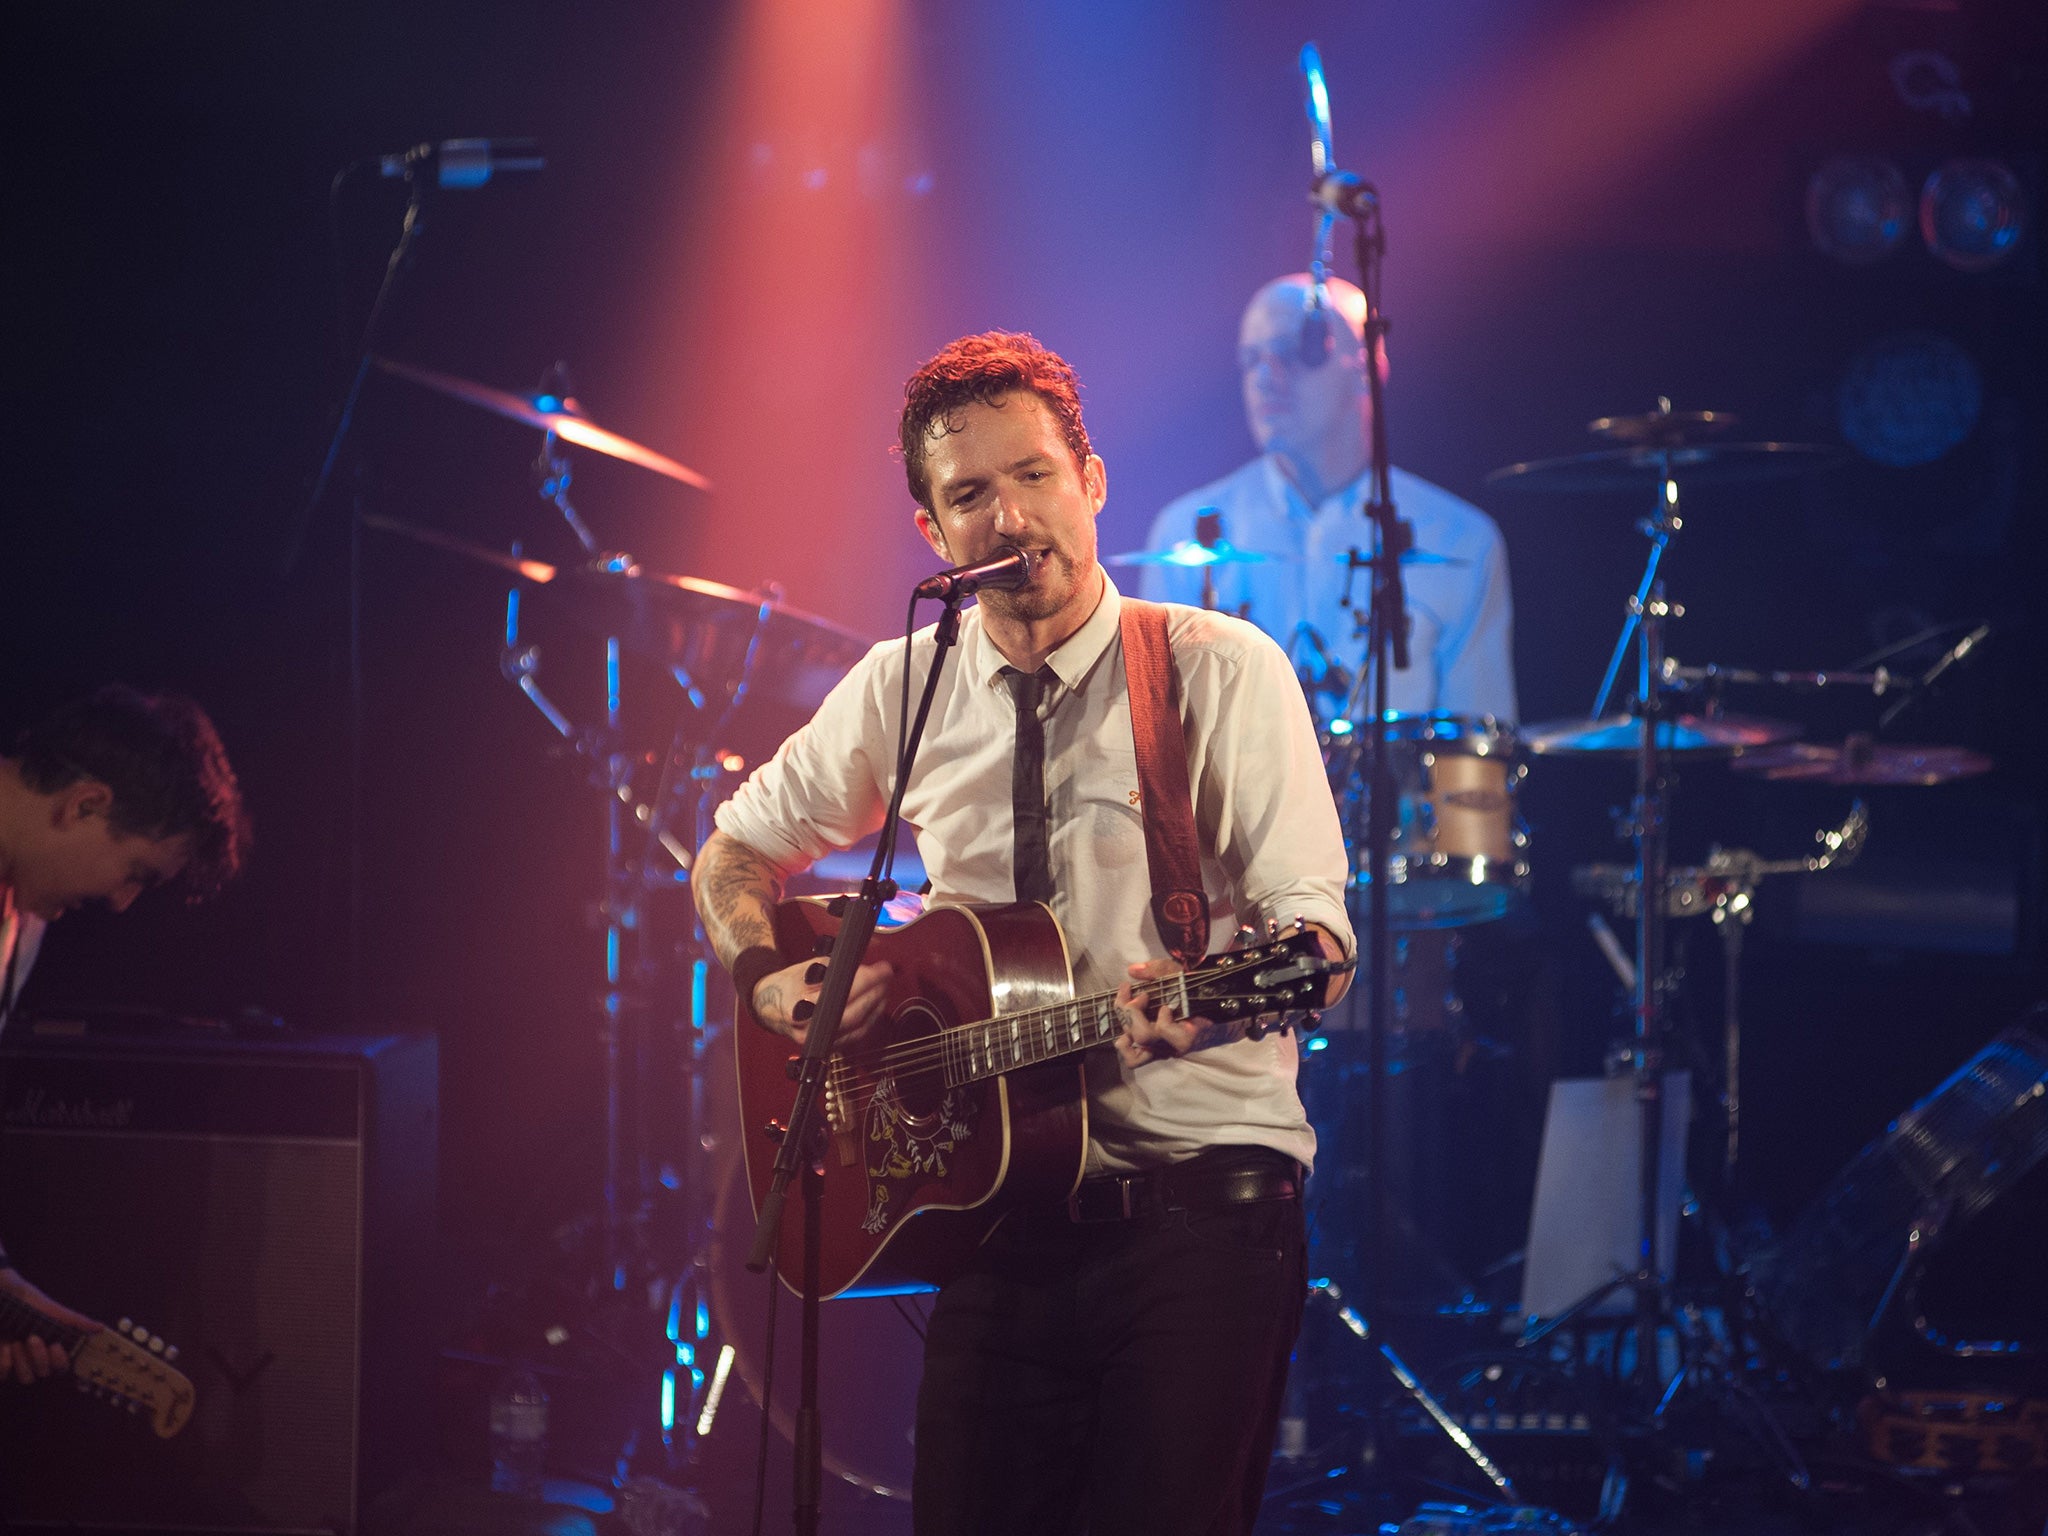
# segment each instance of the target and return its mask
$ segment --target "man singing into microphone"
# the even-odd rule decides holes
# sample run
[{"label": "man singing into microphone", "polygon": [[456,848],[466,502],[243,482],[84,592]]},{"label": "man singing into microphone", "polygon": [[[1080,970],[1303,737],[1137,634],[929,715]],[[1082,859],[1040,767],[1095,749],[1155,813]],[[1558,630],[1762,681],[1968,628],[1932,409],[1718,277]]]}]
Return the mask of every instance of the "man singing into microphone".
[{"label": "man singing into microphone", "polygon": [[[1344,609],[1346,552],[1374,548],[1373,524],[1363,510],[1372,493],[1370,400],[1364,353],[1365,295],[1352,283],[1330,278],[1319,295],[1307,273],[1270,281],[1253,296],[1240,322],[1239,362],[1246,419],[1261,454],[1229,475],[1170,503],[1153,522],[1147,547],[1161,553],[1195,542],[1202,513],[1218,513],[1221,538],[1237,549],[1265,556],[1264,562],[1212,566],[1218,604],[1239,611],[1278,640],[1308,676],[1321,677],[1331,659],[1355,674],[1366,650],[1354,616],[1361,611],[1370,578],[1361,571],[1349,586],[1358,607]],[[1440,710],[1513,722],[1518,712],[1511,649],[1512,610],[1505,552],[1499,530],[1485,513],[1422,478],[1394,467],[1390,479],[1395,508],[1413,527],[1415,549],[1432,558],[1402,568],[1410,623],[1410,666],[1389,675],[1389,707],[1404,712]],[[1198,601],[1201,572],[1188,566],[1148,565],[1140,595],[1157,600]]]},{"label": "man singing into microphone", "polygon": [[[1073,1201],[1015,1209],[941,1290],[930,1317],[916,1427],[915,1526],[921,1536],[993,1536],[1002,1532],[1243,1533],[1253,1526],[1306,1283],[1300,1185],[1315,1144],[1295,1091],[1295,1040],[1138,1006],[1129,986],[1176,970],[1154,921],[1120,626],[1123,601],[1097,561],[1096,518],[1106,499],[1106,467],[1089,446],[1072,369],[1028,336],[997,332],[954,341],[910,378],[899,437],[917,525],[939,560],[961,565],[1014,549],[1030,557],[1021,585],[983,592],[946,664],[903,806],[940,902],[1045,901],[1065,929],[1077,991],[1120,990],[1124,1030],[1113,1047],[1086,1053],[1089,1126],[1086,1175]],[[1215,950],[1244,922],[1306,918],[1328,957],[1349,954],[1344,851],[1307,711],[1280,649],[1248,623],[1173,606],[1165,612]],[[800,1042],[820,991],[809,964],[782,966],[772,949],[771,910],[790,874],[878,829],[891,787],[905,658],[901,643],[877,645],[798,733],[721,808],[694,875],[699,906],[720,959],[734,970],[743,1015]],[[876,1029],[889,973],[862,966],[845,1012],[843,1043]],[[935,652],[928,628],[908,664],[921,680]]]}]

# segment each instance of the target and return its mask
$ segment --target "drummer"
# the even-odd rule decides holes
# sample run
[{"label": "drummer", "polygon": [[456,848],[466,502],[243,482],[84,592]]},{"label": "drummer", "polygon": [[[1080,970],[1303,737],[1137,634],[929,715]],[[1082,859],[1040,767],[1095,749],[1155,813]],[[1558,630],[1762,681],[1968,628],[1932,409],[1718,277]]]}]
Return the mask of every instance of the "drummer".
[{"label": "drummer", "polygon": [[[1154,519],[1147,546],[1153,552],[1218,541],[1265,559],[1210,565],[1218,607],[1243,614],[1282,643],[1321,701],[1341,699],[1365,652],[1360,620],[1369,583],[1362,570],[1350,584],[1354,608],[1344,608],[1346,551],[1371,552],[1374,528],[1363,508],[1370,495],[1370,403],[1364,366],[1365,295],[1348,281],[1327,279],[1321,298],[1306,273],[1270,281],[1253,296],[1241,320],[1238,354],[1247,423],[1261,453],[1236,471],[1173,501]],[[1505,550],[1499,530],[1486,513],[1398,466],[1391,471],[1392,498],[1424,557],[1402,570],[1410,618],[1410,665],[1389,678],[1389,707],[1402,712],[1441,711],[1513,721],[1518,713],[1511,650],[1512,607]],[[1202,570],[1175,564],[1144,566],[1140,593],[1155,600],[1200,602]]]}]

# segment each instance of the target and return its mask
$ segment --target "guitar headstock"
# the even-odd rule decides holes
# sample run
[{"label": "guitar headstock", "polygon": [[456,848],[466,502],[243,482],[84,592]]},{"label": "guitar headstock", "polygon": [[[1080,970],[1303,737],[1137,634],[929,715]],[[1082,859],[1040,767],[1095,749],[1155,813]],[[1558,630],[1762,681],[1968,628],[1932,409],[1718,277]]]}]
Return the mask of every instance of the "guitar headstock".
[{"label": "guitar headstock", "polygon": [[1324,957],[1317,937],[1300,918],[1284,928],[1270,924],[1263,939],[1241,930],[1238,947],[1209,957],[1185,977],[1189,1015],[1224,1021],[1247,1018],[1249,1035],[1256,1040],[1275,1028],[1290,1028],[1296,1020],[1313,1021],[1331,976],[1351,970],[1355,962]]},{"label": "guitar headstock", "polygon": [[147,1411],[155,1434],[166,1439],[178,1433],[188,1421],[197,1402],[193,1383],[173,1364],[179,1351],[145,1328],[124,1318],[114,1329],[103,1328],[86,1336],[72,1353],[72,1369],[79,1388],[139,1415]]}]

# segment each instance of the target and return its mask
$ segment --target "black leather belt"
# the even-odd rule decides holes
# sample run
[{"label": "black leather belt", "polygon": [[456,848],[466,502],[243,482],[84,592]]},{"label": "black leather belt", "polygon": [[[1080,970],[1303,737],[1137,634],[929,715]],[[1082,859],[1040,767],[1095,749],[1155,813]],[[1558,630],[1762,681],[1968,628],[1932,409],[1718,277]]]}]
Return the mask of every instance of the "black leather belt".
[{"label": "black leather belt", "polygon": [[1248,1203],[1298,1198],[1302,1184],[1301,1166],[1281,1152],[1260,1148],[1232,1148],[1222,1153],[1203,1153],[1186,1161],[1135,1174],[1084,1179],[1066,1203],[1068,1220],[1078,1223],[1121,1221],[1165,1211],[1211,1209]]}]

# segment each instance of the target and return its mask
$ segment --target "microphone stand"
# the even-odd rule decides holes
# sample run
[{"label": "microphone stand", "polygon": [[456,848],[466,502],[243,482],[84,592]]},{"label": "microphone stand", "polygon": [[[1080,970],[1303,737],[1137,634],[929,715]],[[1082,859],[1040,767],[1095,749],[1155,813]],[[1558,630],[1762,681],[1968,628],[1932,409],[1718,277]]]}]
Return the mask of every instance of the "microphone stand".
[{"label": "microphone stand", "polygon": [[822,1478],[822,1438],[818,1399],[818,1266],[821,1180],[817,1162],[822,1131],[819,1101],[846,1000],[883,906],[897,891],[888,875],[910,769],[920,744],[948,650],[956,643],[965,590],[947,596],[935,632],[936,648],[915,715],[906,735],[871,869],[854,897],[839,904],[840,925],[799,1061],[796,1093],[774,1163],[769,1190],[763,1201],[746,1267],[755,1274],[767,1269],[779,1237],[789,1183],[801,1170],[805,1209],[801,1295],[802,1313],[799,1402],[793,1446],[794,1528],[798,1536],[816,1536]]},{"label": "microphone stand", "polygon": [[[347,794],[348,842],[346,851],[345,942],[347,1017],[351,1028],[360,1019],[362,982],[363,746],[365,711],[362,647],[363,571],[362,546],[362,496],[359,482],[350,510],[347,588]],[[351,378],[337,410],[327,446],[312,486],[293,523],[279,567],[281,576],[289,576],[296,568],[352,427],[355,411],[384,330],[401,273],[409,267],[413,250],[424,227],[431,177],[407,175],[408,200],[399,239],[394,246],[363,329]]]}]

